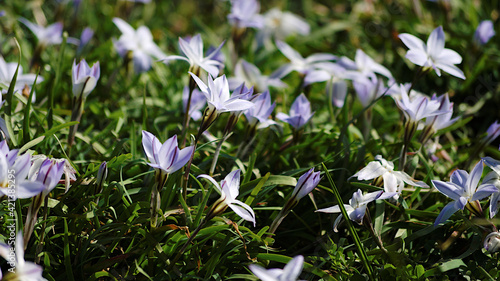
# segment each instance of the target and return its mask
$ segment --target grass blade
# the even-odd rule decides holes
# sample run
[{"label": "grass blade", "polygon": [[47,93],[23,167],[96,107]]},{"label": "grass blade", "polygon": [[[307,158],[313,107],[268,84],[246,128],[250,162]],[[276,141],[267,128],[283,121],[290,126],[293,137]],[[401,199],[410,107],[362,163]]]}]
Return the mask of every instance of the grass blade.
[{"label": "grass blade", "polygon": [[340,194],[324,163],[322,163],[323,170],[324,170],[328,180],[331,186],[339,206],[342,214],[348,226],[349,231],[351,234],[363,264],[371,280],[375,280],[371,266],[368,260],[368,257],[361,243],[361,241],[351,221],[348,219],[349,217],[345,208]]}]

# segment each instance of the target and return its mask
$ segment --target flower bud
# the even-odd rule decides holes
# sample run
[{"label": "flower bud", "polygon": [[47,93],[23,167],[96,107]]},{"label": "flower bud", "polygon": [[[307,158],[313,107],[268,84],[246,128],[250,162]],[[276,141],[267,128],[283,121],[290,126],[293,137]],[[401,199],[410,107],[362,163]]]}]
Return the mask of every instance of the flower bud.
[{"label": "flower bud", "polygon": [[484,248],[491,253],[498,252],[496,251],[500,250],[500,232],[493,232],[486,236],[486,237],[484,241]]}]

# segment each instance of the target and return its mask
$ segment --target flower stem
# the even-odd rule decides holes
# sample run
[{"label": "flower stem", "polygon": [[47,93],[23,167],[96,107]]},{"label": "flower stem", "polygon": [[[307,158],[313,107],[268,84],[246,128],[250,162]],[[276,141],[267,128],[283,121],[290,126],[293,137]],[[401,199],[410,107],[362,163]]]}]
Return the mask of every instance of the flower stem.
[{"label": "flower stem", "polygon": [[191,243],[195,237],[205,224],[206,220],[202,220],[198,226],[191,234],[186,242],[178,252],[177,254],[171,262],[167,269],[167,271],[171,271],[171,270],[175,265],[176,261],[177,262],[184,252],[189,244],[191,244]]},{"label": "flower stem", "polygon": [[[192,97],[192,92],[194,91],[196,84],[195,80],[191,77],[190,76],[189,85],[189,92],[188,99],[186,107],[185,112],[183,123],[183,126],[181,136],[182,134],[181,148],[184,148],[186,143],[187,129],[189,125],[190,117],[189,113]],[[200,73],[194,73],[197,75]]]},{"label": "flower stem", "polygon": [[213,176],[218,159],[222,146],[223,143],[229,138],[230,134],[231,133],[226,133],[219,141],[213,157],[213,159],[209,173],[210,176]]}]

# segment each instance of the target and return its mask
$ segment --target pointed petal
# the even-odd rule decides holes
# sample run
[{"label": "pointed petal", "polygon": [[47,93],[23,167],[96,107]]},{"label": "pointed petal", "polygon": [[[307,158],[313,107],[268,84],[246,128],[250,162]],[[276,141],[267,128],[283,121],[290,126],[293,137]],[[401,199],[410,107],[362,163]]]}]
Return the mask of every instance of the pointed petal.
[{"label": "pointed petal", "polygon": [[442,26],[440,26],[433,30],[428,39],[427,44],[427,53],[434,58],[440,57],[439,56],[444,48],[445,42],[445,37],[444,32]]},{"label": "pointed petal", "polygon": [[222,190],[218,183],[211,177],[207,175],[203,174],[201,175],[200,175],[196,178],[204,178],[210,181],[219,192],[222,196]]},{"label": "pointed petal", "polygon": [[414,49],[423,51],[425,52],[426,47],[424,42],[420,39],[413,35],[406,33],[402,33],[404,34],[400,34],[399,37],[404,44],[410,49]]},{"label": "pointed petal", "polygon": [[482,175],[483,169],[483,160],[480,160],[474,167],[469,176],[466,182],[465,187],[467,194],[472,195],[476,191],[477,187]]},{"label": "pointed petal", "polygon": [[118,28],[122,33],[128,36],[135,37],[135,30],[125,21],[120,18],[115,17],[112,21]]},{"label": "pointed petal", "polygon": [[181,168],[185,165],[186,165],[189,160],[194,152],[195,148],[194,146],[189,146],[179,151],[178,155],[176,160],[170,168],[168,173],[173,173]]},{"label": "pointed petal", "polygon": [[297,280],[301,272],[302,272],[304,259],[303,256],[298,256],[294,257],[283,269],[283,273],[280,277],[281,280]]},{"label": "pointed petal", "polygon": [[437,180],[432,180],[431,182],[437,190],[446,196],[454,200],[459,200],[459,199],[464,191],[460,187],[455,184],[451,182],[445,182]]},{"label": "pointed petal", "polygon": [[439,225],[440,223],[444,222],[449,218],[457,211],[460,209],[456,206],[456,201],[454,201],[449,203],[443,208],[443,209],[438,216],[434,224],[435,227]]},{"label": "pointed petal", "polygon": [[255,214],[251,207],[244,203],[238,200],[235,200],[227,205],[237,214],[242,218],[248,221],[253,222],[254,228],[256,223],[255,218]]}]

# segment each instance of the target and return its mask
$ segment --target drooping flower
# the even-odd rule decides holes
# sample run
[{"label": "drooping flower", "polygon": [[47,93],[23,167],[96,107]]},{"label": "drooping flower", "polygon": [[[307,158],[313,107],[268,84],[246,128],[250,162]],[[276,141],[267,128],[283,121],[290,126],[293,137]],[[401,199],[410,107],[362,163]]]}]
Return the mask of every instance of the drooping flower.
[{"label": "drooping flower", "polygon": [[290,63],[285,64],[277,70],[270,76],[280,78],[284,77],[292,71],[296,71],[303,75],[305,75],[309,72],[315,69],[317,63],[331,61],[337,58],[337,57],[331,54],[323,53],[313,54],[306,58],[302,57],[303,56],[284,42],[280,40],[276,41],[276,45],[282,54],[290,60]]},{"label": "drooping flower", "polygon": [[122,33],[122,34],[118,40],[113,39],[113,41],[115,48],[121,57],[126,57],[128,52],[132,52],[135,72],[138,73],[144,72],[150,69],[152,64],[152,58],[161,59],[165,58],[166,56],[154,42],[153,37],[148,27],[144,26],[141,26],[136,30],[126,22],[119,18],[113,18],[113,22]]},{"label": "drooping flower", "polygon": [[[387,199],[397,195],[395,192],[384,193],[384,191],[379,191],[363,194],[359,188],[353,195],[348,204],[344,204],[344,208],[345,208],[350,220],[360,224],[362,223],[366,210],[367,204],[375,200],[380,199]],[[331,207],[316,210],[316,212],[330,213],[342,213],[339,204]],[[334,231],[337,232],[337,227],[341,220],[343,216],[340,214],[336,219],[334,223]]]},{"label": "drooping flower", "polygon": [[394,171],[394,164],[391,162],[384,159],[380,154],[374,157],[376,161],[372,161],[365,167],[351,177],[356,177],[360,180],[370,180],[382,177],[384,184],[384,190],[386,193],[393,194],[394,192],[393,198],[397,199],[401,193],[405,183],[413,186],[424,187],[430,187],[422,181],[417,181],[411,178],[409,175],[402,171]]},{"label": "drooping flower", "polygon": [[263,16],[259,14],[260,6],[259,2],[256,0],[231,0],[231,13],[227,17],[231,25],[237,28],[254,28],[261,29],[264,25],[264,20]]},{"label": "drooping flower", "polygon": [[251,207],[235,198],[239,195],[240,179],[240,170],[236,170],[229,173],[220,183],[220,185],[211,177],[207,175],[199,175],[198,177],[204,178],[210,181],[214,185],[221,195],[221,196],[213,206],[207,215],[208,218],[211,218],[220,214],[223,213],[226,208],[229,207],[238,215],[245,220],[252,222],[255,227],[255,223],[256,224],[254,212]]},{"label": "drooping flower", "polygon": [[262,74],[258,67],[242,59],[240,59],[235,66],[234,73],[235,77],[229,77],[228,79],[229,87],[232,91],[234,89],[243,83],[250,87],[254,87],[257,92],[262,92],[267,90],[271,87],[280,88],[284,88],[288,86],[278,78],[273,78]]},{"label": "drooping flower", "polygon": [[292,105],[290,109],[289,115],[281,112],[275,116],[282,121],[290,124],[295,130],[299,130],[301,128],[311,119],[314,114],[314,112],[311,113],[311,106],[305,95],[301,93],[295,100]]},{"label": "drooping flower", "polygon": [[286,266],[282,269],[275,268],[271,269],[266,269],[258,265],[251,264],[249,267],[253,274],[263,281],[297,281],[301,272],[302,272],[304,259],[303,256],[299,255],[290,260]]},{"label": "drooping flower", "polygon": [[452,75],[465,80],[464,73],[457,67],[454,65],[461,63],[462,59],[458,53],[450,49],[444,48],[445,42],[445,37],[443,28],[440,26],[433,30],[428,39],[427,44],[418,38],[410,34],[405,33],[398,36],[409,49],[406,56],[410,61],[417,65],[427,68],[431,68],[435,70],[437,75],[441,77],[441,73],[440,69]]},{"label": "drooping flower", "polygon": [[445,182],[437,180],[431,180],[432,183],[436,189],[446,196],[454,200],[454,201],[447,204],[443,209],[437,218],[434,224],[436,226],[445,221],[453,214],[460,209],[463,210],[468,203],[482,199],[498,191],[498,190],[493,184],[483,184],[478,187],[478,184],[482,175],[483,169],[483,160],[480,160],[472,170],[470,176],[465,170],[455,170],[450,178],[450,182]]},{"label": "drooping flower", "polygon": [[[24,256],[24,242],[23,238],[22,231],[19,231],[16,236],[15,241],[15,248],[11,247],[10,243],[0,243],[0,254],[7,262],[11,268],[15,268],[13,272],[9,271],[5,276],[4,275],[2,280],[9,280],[32,281],[40,281],[47,280],[42,277],[43,270],[42,267],[34,263],[29,261],[25,261]],[[0,271],[0,278],[2,278],[2,275]]]},{"label": "drooping flower", "polygon": [[217,76],[219,72],[219,67],[223,64],[213,58],[219,53],[220,48],[224,45],[224,42],[216,49],[206,56],[204,55],[203,50],[203,42],[199,33],[191,38],[179,38],[179,45],[182,52],[184,56],[171,55],[164,58],[163,61],[167,62],[171,60],[182,60],[187,61],[190,65],[190,71],[198,75],[199,75],[198,71],[199,67],[203,69],[213,76]]},{"label": "drooping flower", "polygon": [[90,68],[85,59],[82,59],[77,65],[75,60],[73,63],[72,71],[73,93],[74,97],[81,98],[86,98],[95,87],[100,76],[100,66],[98,61]]},{"label": "drooping flower", "polygon": [[19,21],[21,22],[32,31],[32,32],[38,39],[38,44],[42,46],[46,46],[50,45],[59,44],[62,42],[62,38],[63,24],[59,22],[52,24],[46,27],[41,26],[33,23],[24,18],[20,18]]},{"label": "drooping flower", "polygon": [[493,26],[493,22],[490,20],[485,20],[480,23],[475,31],[474,37],[474,41],[478,44],[480,45],[484,45],[495,35],[495,31]]},{"label": "drooping flower", "polygon": [[282,11],[276,8],[274,8],[264,13],[264,27],[260,29],[257,35],[257,40],[259,45],[270,45],[272,37],[277,40],[283,40],[287,37],[291,35],[296,33],[302,35],[308,35],[310,32],[310,27],[308,23],[302,18],[292,13],[286,11]]},{"label": "drooping flower", "polygon": [[189,160],[194,151],[194,146],[189,146],[182,149],[178,148],[177,136],[175,135],[162,144],[152,133],[142,130],[142,144],[147,157],[150,162],[147,164],[163,174],[171,174],[183,167]]}]

